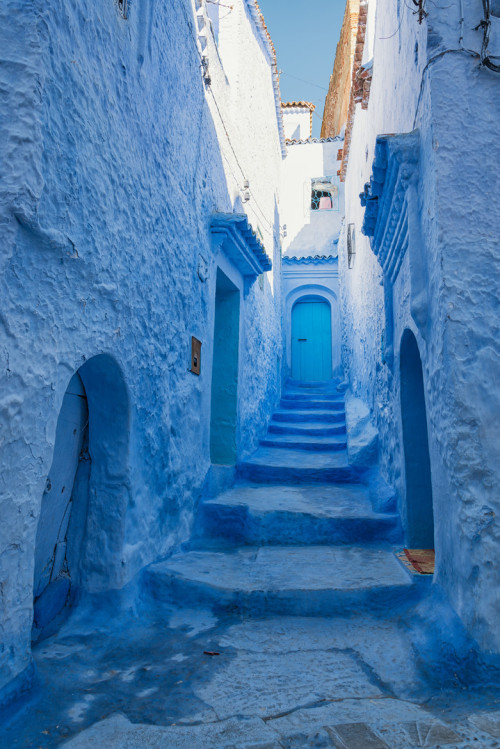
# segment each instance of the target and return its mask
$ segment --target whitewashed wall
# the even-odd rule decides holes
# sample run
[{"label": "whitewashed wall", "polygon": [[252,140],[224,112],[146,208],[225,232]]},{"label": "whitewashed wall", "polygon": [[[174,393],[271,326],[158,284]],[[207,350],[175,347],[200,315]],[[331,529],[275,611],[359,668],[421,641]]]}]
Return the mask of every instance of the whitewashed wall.
[{"label": "whitewashed wall", "polygon": [[343,185],[340,186],[339,203],[339,211],[311,211],[311,179],[324,176],[336,176],[340,163],[337,159],[338,151],[344,145],[341,139],[330,142],[326,141],[287,145],[287,157],[283,165],[280,210],[282,224],[286,224],[287,236],[283,239],[282,248],[283,254],[293,256],[324,255],[337,254],[336,240],[338,239],[343,213]]}]

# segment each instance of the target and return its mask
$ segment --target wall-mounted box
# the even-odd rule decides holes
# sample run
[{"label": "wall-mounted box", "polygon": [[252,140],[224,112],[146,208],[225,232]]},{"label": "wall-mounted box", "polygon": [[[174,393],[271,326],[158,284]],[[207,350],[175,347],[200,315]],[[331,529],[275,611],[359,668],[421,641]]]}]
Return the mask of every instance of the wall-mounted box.
[{"label": "wall-mounted box", "polygon": [[201,367],[201,349],[202,343],[196,338],[192,335],[191,342],[191,367],[190,371],[197,375],[200,375]]}]

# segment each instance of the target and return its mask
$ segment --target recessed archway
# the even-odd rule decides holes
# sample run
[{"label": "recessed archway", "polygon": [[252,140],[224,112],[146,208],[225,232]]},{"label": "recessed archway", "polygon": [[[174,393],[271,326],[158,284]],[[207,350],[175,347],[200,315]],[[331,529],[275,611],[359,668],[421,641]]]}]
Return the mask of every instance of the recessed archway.
[{"label": "recessed archway", "polygon": [[52,462],[42,500],[35,547],[34,590],[34,638],[53,621],[78,589],[97,591],[119,586],[122,580],[121,552],[123,544],[125,516],[129,498],[128,452],[129,438],[129,398],[121,369],[112,357],[104,354],[91,358],[72,377],[64,395],[58,418]]},{"label": "recessed archway", "polygon": [[411,330],[405,329],[401,340],[400,357],[401,408],[405,469],[405,508],[407,545],[411,548],[434,549],[434,526],[432,484],[424,385],[421,359],[417,341]]}]

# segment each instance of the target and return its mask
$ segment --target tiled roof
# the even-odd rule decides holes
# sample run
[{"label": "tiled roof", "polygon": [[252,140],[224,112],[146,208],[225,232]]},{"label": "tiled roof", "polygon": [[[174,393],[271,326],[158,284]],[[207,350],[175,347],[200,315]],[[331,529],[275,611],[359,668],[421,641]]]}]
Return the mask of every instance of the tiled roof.
[{"label": "tiled roof", "polygon": [[281,102],[281,108],[290,108],[294,107],[301,108],[306,108],[310,110],[310,111],[314,111],[316,107],[313,103],[304,101],[293,101],[289,102]]},{"label": "tiled roof", "polygon": [[275,106],[278,122],[278,127],[282,156],[286,157],[286,150],[284,129],[281,108],[281,95],[279,82],[280,78],[277,65],[276,51],[257,0],[246,0],[246,2],[253,20],[260,33],[263,42],[268,51],[271,61],[273,83],[275,102]]},{"label": "tiled roof", "polygon": [[337,142],[344,140],[339,134],[337,136],[329,138],[320,138],[312,137],[305,139],[286,139],[286,145],[295,145],[317,143]]},{"label": "tiled roof", "polygon": [[337,255],[316,255],[312,256],[306,256],[302,257],[294,256],[282,256],[282,263],[287,264],[305,264],[309,265],[312,264],[317,265],[323,263],[330,263],[338,260]]}]

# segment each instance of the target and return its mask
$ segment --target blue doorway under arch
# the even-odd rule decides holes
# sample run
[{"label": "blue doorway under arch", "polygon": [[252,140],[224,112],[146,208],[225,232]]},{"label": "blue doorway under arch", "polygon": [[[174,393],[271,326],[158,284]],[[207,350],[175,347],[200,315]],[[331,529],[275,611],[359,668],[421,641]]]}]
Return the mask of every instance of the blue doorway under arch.
[{"label": "blue doorway under arch", "polygon": [[406,527],[407,543],[410,548],[434,549],[434,531],[433,502],[427,421],[424,388],[422,365],[417,342],[413,333],[406,328],[401,339],[400,359],[401,407],[406,485]]},{"label": "blue doorway under arch", "polygon": [[320,297],[308,296],[299,299],[292,308],[292,318],[291,323],[292,335],[291,339],[292,347],[292,376],[293,380],[310,381],[325,381],[332,378],[332,351],[331,308],[330,303]]}]

